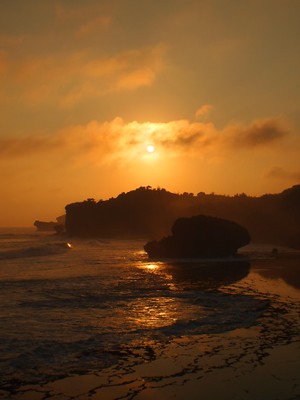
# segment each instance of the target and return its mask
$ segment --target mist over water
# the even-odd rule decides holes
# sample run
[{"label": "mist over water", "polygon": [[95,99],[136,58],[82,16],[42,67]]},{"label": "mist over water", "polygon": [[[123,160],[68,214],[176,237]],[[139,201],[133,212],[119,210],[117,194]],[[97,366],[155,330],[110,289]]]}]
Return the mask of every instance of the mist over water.
[{"label": "mist over water", "polygon": [[[294,296],[299,307],[299,262],[293,258],[287,274],[283,265],[269,255],[270,246],[245,249],[248,257],[239,262],[231,260],[209,262],[202,260],[180,262],[150,262],[142,250],[144,242],[128,240],[71,240],[71,250],[64,245],[67,239],[31,232],[1,231],[0,236],[0,350],[1,388],[11,390],[27,383],[40,383],[66,376],[101,370],[114,364],[139,345],[146,354],[152,341],[166,346],[169,341],[177,338],[222,333],[260,325],[265,315],[272,313],[275,300],[271,288],[277,287],[277,295],[284,304],[290,287],[289,296]],[[300,321],[295,321],[290,325],[289,338],[293,338],[293,326]],[[258,264],[259,257],[264,260],[263,264]]]}]

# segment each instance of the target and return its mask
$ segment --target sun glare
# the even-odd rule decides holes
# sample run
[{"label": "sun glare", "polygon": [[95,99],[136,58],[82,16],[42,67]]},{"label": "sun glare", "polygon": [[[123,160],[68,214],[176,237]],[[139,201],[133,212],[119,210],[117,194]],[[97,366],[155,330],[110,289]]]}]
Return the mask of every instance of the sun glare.
[{"label": "sun glare", "polygon": [[160,267],[156,264],[148,264],[145,266],[145,270],[146,269],[150,271],[154,271],[158,269]]},{"label": "sun glare", "polygon": [[148,145],[147,148],[147,152],[149,153],[153,153],[155,151],[155,147],[152,145]]}]

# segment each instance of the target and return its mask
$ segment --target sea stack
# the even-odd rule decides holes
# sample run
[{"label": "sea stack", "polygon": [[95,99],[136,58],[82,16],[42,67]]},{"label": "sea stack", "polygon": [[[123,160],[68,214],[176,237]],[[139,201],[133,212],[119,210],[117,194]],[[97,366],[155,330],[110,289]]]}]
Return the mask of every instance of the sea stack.
[{"label": "sea stack", "polygon": [[232,221],[214,217],[202,215],[199,215],[188,218],[180,218],[176,220],[171,230],[173,235],[165,237],[158,241],[150,241],[144,247],[150,258],[203,258],[225,257],[234,256],[239,248],[249,244],[250,240],[249,232],[242,226]]}]

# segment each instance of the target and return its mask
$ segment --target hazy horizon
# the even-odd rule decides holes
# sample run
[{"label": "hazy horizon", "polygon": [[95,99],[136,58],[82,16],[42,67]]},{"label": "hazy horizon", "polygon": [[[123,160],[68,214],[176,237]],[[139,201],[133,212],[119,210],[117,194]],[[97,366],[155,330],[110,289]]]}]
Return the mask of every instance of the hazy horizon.
[{"label": "hazy horizon", "polygon": [[[39,218],[35,218],[32,222],[31,220],[27,225],[12,225],[0,226],[0,230],[11,229],[21,230],[24,229],[31,229],[36,232],[36,228],[33,224],[35,220],[38,220],[46,222],[55,222],[57,217],[61,216],[61,215],[65,214],[65,208],[63,208],[63,212],[59,214],[55,215],[53,215],[52,219]],[[96,202],[100,200],[104,200],[104,201],[108,200],[112,198],[116,198],[120,193],[118,193],[118,194],[114,196],[110,196],[106,198],[96,199],[98,198],[93,198]],[[238,192],[234,194],[245,194],[246,196],[253,197],[259,197],[262,195],[267,194],[278,194],[278,192],[274,193],[263,193],[260,195],[254,196],[249,195],[246,193],[242,193]],[[213,194],[217,196],[219,195],[224,196],[222,195],[229,196],[235,196],[233,195],[229,194],[210,192],[212,193],[205,193],[206,195]],[[88,199],[86,198],[81,198],[83,199],[78,199],[73,202],[82,202]],[[168,189],[159,187],[155,188],[154,187],[151,189],[164,189],[168,192],[170,192]],[[180,195],[187,191],[181,191],[183,192],[179,192],[175,193]],[[134,188],[134,189],[126,191],[125,193],[126,193],[139,188]],[[193,193],[194,196],[197,196],[197,193]],[[49,230],[45,232],[49,234]],[[286,188],[284,189],[288,189],[290,188]]]},{"label": "hazy horizon", "polygon": [[137,0],[69,1],[65,0],[21,1],[10,2],[6,0],[2,3],[0,19],[0,75],[2,82],[0,97],[2,113],[0,137],[0,172],[2,188],[0,226],[30,226],[37,219],[49,221],[64,213],[64,205],[89,198],[106,199],[142,186],[162,187],[171,192],[201,192],[231,195],[243,192],[251,196],[259,196],[265,193],[277,193],[300,182],[300,96],[299,91],[300,3],[295,1],[266,0],[249,2],[212,0],[173,0],[142,2]]}]

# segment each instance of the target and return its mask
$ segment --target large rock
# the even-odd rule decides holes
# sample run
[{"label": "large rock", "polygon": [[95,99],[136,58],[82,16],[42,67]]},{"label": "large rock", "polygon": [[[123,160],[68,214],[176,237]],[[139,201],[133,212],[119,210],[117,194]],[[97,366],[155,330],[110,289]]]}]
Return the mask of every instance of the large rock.
[{"label": "large rock", "polygon": [[246,229],[233,221],[203,215],[199,215],[188,218],[180,218],[176,220],[172,228],[172,236],[165,237],[158,241],[152,241],[147,243],[144,247],[150,258],[174,258],[223,257],[234,256],[239,248],[246,245],[250,242],[250,235]]}]

